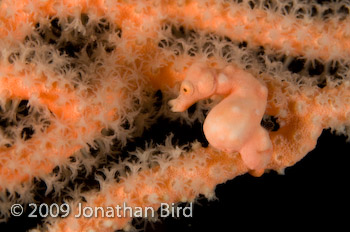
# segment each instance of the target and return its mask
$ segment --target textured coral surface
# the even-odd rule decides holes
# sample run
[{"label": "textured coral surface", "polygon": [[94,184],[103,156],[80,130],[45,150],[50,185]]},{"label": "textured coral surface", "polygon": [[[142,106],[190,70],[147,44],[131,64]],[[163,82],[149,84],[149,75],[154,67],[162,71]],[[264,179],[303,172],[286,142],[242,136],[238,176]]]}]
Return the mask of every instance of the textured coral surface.
[{"label": "textured coral surface", "polygon": [[[273,148],[267,164],[261,170],[270,173],[262,175],[262,180],[275,171],[283,175],[286,168],[294,165],[314,149],[323,130],[329,128],[339,134],[348,135],[350,118],[350,86],[349,73],[350,36],[349,1],[282,0],[278,1],[181,0],[175,1],[117,0],[0,0],[0,216],[3,221],[12,220],[10,209],[12,204],[18,203],[30,210],[28,203],[69,203],[71,211],[68,217],[46,217],[36,226],[38,231],[99,231],[132,230],[136,225],[128,215],[110,218],[103,217],[75,218],[79,205],[106,207],[126,203],[132,207],[153,207],[156,211],[162,203],[196,202],[199,196],[214,200],[216,186],[248,172],[255,174],[238,149],[233,151],[212,146],[203,133],[203,124],[208,113],[215,109],[228,94],[223,94],[202,98],[187,110],[181,113],[172,112],[167,102],[178,95],[180,84],[185,78],[191,65],[201,63],[208,70],[223,70],[228,67],[234,67],[268,88],[267,104],[260,124],[269,135]],[[248,197],[247,207],[256,212],[269,205],[257,202],[254,194]],[[247,87],[245,93],[252,94],[244,99],[259,98],[259,93]],[[252,192],[260,196],[265,196],[252,188]],[[339,170],[347,170],[341,163]],[[216,127],[212,119],[210,127]],[[157,218],[146,218],[151,222]],[[240,102],[242,108],[245,102]]]}]

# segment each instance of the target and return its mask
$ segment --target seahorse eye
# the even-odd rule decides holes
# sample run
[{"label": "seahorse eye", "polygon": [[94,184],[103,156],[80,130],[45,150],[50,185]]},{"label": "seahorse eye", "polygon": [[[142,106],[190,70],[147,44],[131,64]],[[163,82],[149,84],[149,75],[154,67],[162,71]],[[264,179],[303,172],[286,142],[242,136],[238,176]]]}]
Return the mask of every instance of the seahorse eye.
[{"label": "seahorse eye", "polygon": [[192,92],[192,84],[188,82],[187,83],[186,81],[182,83],[181,87],[181,91],[185,94],[191,94]]}]

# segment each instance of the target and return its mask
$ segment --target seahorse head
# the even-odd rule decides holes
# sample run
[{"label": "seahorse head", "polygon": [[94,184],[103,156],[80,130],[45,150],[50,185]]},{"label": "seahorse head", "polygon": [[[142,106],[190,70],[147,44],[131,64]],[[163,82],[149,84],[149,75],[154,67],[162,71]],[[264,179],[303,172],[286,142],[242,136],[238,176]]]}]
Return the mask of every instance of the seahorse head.
[{"label": "seahorse head", "polygon": [[185,78],[181,85],[180,90],[179,96],[175,99],[169,101],[169,105],[172,107],[172,111],[176,112],[180,112],[184,111],[188,108],[193,104],[200,100],[205,99],[211,97],[215,93],[216,83],[214,72],[209,68],[202,64],[193,64],[188,70]]}]

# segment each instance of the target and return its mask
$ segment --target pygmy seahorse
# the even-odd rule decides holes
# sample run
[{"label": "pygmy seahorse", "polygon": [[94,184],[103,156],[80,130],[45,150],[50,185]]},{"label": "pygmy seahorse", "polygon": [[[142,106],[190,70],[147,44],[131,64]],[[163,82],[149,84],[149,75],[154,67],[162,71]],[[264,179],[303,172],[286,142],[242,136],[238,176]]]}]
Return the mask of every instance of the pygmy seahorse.
[{"label": "pygmy seahorse", "polygon": [[185,79],[181,84],[179,97],[168,102],[173,112],[180,112],[184,111],[197,101],[219,95],[224,97],[209,113],[204,121],[203,130],[206,138],[211,146],[217,149],[228,152],[239,152],[244,163],[253,175],[258,176],[262,175],[271,158],[273,147],[268,133],[260,124],[266,108],[268,91],[265,85],[248,72],[231,65],[219,70],[198,63],[192,65],[188,70]]}]

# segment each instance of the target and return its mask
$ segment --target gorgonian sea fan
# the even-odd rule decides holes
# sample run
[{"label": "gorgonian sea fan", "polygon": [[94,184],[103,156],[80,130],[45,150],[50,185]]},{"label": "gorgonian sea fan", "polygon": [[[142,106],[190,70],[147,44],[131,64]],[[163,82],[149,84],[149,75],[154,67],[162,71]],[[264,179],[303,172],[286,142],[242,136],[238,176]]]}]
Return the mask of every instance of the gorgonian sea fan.
[{"label": "gorgonian sea fan", "polygon": [[[56,202],[69,202],[73,211],[69,217],[60,219],[47,218],[41,229],[51,231],[112,231],[119,229],[130,229],[131,218],[73,218],[78,203],[102,207],[114,204],[158,208],[161,203],[192,202],[201,194],[210,199],[214,198],[215,186],[249,171],[238,152],[225,152],[209,146],[201,131],[201,126],[208,112],[217,105],[220,99],[207,99],[200,101],[188,111],[181,113],[171,112],[167,102],[177,95],[178,85],[184,78],[189,67],[195,63],[201,63],[213,70],[221,70],[230,65],[246,71],[265,84],[268,90],[267,107],[261,123],[269,132],[273,147],[272,158],[265,169],[283,173],[285,168],[293,165],[314,149],[323,129],[328,128],[348,136],[350,98],[349,65],[350,41],[349,1],[323,2],[317,1],[159,1],[111,1],[25,0],[17,1],[1,0],[0,5],[0,183],[1,198],[0,212],[3,219],[8,220],[11,203],[38,202],[48,196]],[[179,134],[187,125],[193,126],[199,133]]]}]

